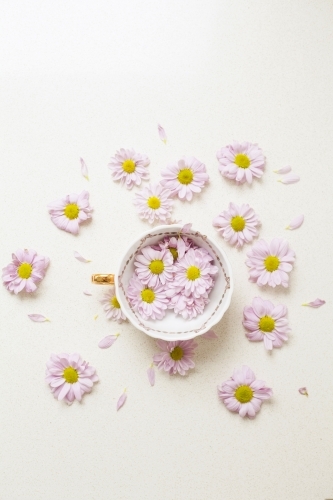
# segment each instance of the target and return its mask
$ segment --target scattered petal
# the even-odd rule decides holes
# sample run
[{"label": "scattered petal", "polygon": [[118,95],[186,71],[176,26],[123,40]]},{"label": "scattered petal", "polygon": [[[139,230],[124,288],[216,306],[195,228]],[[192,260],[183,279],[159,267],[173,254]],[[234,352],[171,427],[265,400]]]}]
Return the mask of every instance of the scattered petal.
[{"label": "scattered petal", "polygon": [[273,172],[277,174],[283,175],[289,173],[292,169],[290,168],[292,167],[288,165],[278,170],[274,170]]},{"label": "scattered petal", "polygon": [[81,172],[84,177],[88,180],[89,180],[88,174],[88,170],[87,166],[85,162],[82,158],[80,158],[81,168]]},{"label": "scattered petal", "polygon": [[83,257],[79,252],[75,251],[74,252],[74,257],[81,262],[86,263],[91,262],[91,260],[89,260]]},{"label": "scattered petal", "polygon": [[299,389],[299,393],[302,395],[304,395],[308,396],[308,393],[306,387],[303,387]]},{"label": "scattered petal", "polygon": [[98,318],[98,314],[96,314],[93,319],[96,320]]},{"label": "scattered petal", "polygon": [[214,339],[218,338],[218,337],[214,331],[212,330],[210,330],[205,333],[201,335],[201,337],[209,339]]},{"label": "scattered petal", "polygon": [[28,316],[32,321],[37,322],[43,322],[50,321],[49,318],[45,317],[44,315],[38,314],[28,314]]},{"label": "scattered petal", "polygon": [[126,389],[126,387],[123,393],[118,400],[117,405],[117,411],[123,406],[127,398]]},{"label": "scattered petal", "polygon": [[117,339],[120,334],[118,333],[114,335],[109,335],[102,339],[98,344],[98,346],[102,349],[110,348]]},{"label": "scattered petal", "polygon": [[184,234],[186,234],[190,233],[191,227],[192,227],[192,223],[187,223],[189,224],[185,224],[182,228],[180,232]]},{"label": "scattered petal", "polygon": [[83,293],[84,294],[88,296],[91,296],[93,294],[88,290],[84,290]]},{"label": "scattered petal", "polygon": [[320,307],[326,303],[325,301],[318,298],[313,301],[308,303],[303,303],[302,306],[307,306],[315,308],[319,308]]},{"label": "scattered petal", "polygon": [[295,217],[286,228],[287,229],[293,230],[299,228],[303,223],[304,219],[304,215],[300,215],[296,217]]},{"label": "scattered petal", "polygon": [[290,174],[285,176],[280,179],[278,179],[278,182],[280,182],[284,184],[290,184],[298,182],[300,179],[300,177],[298,175],[294,174]]},{"label": "scattered petal", "polygon": [[153,362],[147,371],[148,379],[150,383],[151,386],[154,386],[155,382],[155,374],[154,367]]},{"label": "scattered petal", "polygon": [[162,143],[163,141],[165,145],[167,141],[167,139],[166,134],[164,129],[159,123],[158,125],[158,130],[159,136],[162,141]]}]

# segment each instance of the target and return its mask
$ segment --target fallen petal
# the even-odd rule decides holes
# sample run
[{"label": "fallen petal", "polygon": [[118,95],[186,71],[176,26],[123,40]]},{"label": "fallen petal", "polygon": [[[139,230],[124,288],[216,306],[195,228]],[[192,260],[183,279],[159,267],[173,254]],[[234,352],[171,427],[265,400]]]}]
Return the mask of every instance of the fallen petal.
[{"label": "fallen petal", "polygon": [[213,330],[209,330],[209,331],[201,335],[201,337],[209,339],[214,339],[218,338],[218,337],[214,331]]},{"label": "fallen petal", "polygon": [[155,373],[154,368],[152,363],[150,367],[147,371],[148,379],[150,383],[151,386],[154,386],[155,382]]},{"label": "fallen petal", "polygon": [[163,141],[165,145],[167,141],[167,139],[166,134],[164,129],[159,123],[158,125],[158,130],[159,136],[162,141],[162,143]]},{"label": "fallen petal", "polygon": [[302,395],[304,395],[308,396],[308,393],[306,387],[303,387],[299,389],[299,393]]},{"label": "fallen petal", "polygon": [[74,257],[81,262],[86,263],[90,262],[92,261],[85,258],[79,253],[76,251],[74,251]]},{"label": "fallen petal", "polygon": [[294,174],[290,174],[285,176],[280,179],[278,179],[278,182],[280,182],[284,184],[290,184],[298,182],[300,179],[300,177],[298,175]]},{"label": "fallen petal", "polygon": [[192,223],[187,223],[189,224],[184,225],[181,230],[181,234],[182,233],[188,234],[190,232],[192,225]]},{"label": "fallen petal", "polygon": [[85,162],[82,158],[80,158],[81,168],[81,172],[84,177],[88,180],[89,180],[88,174],[88,170],[87,166]]},{"label": "fallen petal", "polygon": [[306,306],[307,306],[315,308],[319,308],[320,307],[326,303],[325,301],[318,298],[313,301],[308,303],[304,303],[301,305]]},{"label": "fallen petal", "polygon": [[277,174],[283,175],[288,173],[292,170],[291,167],[292,166],[287,165],[289,166],[286,166],[278,170],[274,170],[273,172]]},{"label": "fallen petal", "polygon": [[45,317],[44,315],[38,314],[28,314],[28,316],[32,321],[37,322],[43,322],[50,321],[49,318]]},{"label": "fallen petal", "polygon": [[102,349],[110,348],[117,339],[119,335],[120,334],[115,334],[117,335],[109,335],[102,339],[98,344],[98,346]]},{"label": "fallen petal", "polygon": [[126,389],[125,389],[123,394],[122,394],[118,400],[116,408],[117,408],[117,411],[123,406],[127,398]]},{"label": "fallen petal", "polygon": [[93,294],[88,290],[84,290],[83,293],[88,296],[91,296]]},{"label": "fallen petal", "polygon": [[293,230],[299,228],[303,223],[304,219],[304,215],[300,215],[296,217],[295,217],[286,228],[287,229]]}]

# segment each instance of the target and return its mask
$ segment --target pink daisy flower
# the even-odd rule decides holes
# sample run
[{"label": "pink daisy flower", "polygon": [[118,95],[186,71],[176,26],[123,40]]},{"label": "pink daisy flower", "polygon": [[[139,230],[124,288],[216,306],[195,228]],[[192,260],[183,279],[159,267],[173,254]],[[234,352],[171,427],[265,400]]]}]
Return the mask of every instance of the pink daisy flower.
[{"label": "pink daisy flower", "polygon": [[36,250],[19,249],[14,253],[12,255],[12,262],[3,269],[2,277],[4,286],[11,292],[17,294],[23,290],[29,293],[33,292],[37,289],[37,285],[41,282],[44,277],[50,261],[48,257],[37,255]]},{"label": "pink daisy flower", "polygon": [[287,307],[283,305],[274,306],[274,304],[268,300],[263,300],[260,296],[253,299],[251,306],[245,306],[243,313],[243,325],[248,331],[245,336],[251,341],[264,341],[265,349],[271,350],[275,347],[281,347],[284,341],[289,340],[287,335],[290,331],[286,317],[287,313]]},{"label": "pink daisy flower", "polygon": [[59,400],[65,400],[66,404],[71,404],[76,399],[80,402],[84,393],[90,393],[94,383],[99,380],[95,372],[97,370],[81,359],[80,355],[76,353],[72,354],[61,353],[60,355],[52,354],[49,361],[47,362],[46,379],[55,398]]},{"label": "pink daisy flower", "polygon": [[150,163],[149,158],[144,154],[137,153],[132,149],[124,149],[122,148],[116,152],[115,157],[112,157],[108,166],[110,170],[114,181],[119,181],[123,185],[124,183],[129,190],[135,185],[139,186],[143,180],[149,180],[149,173],[147,169]]},{"label": "pink daisy flower", "polygon": [[150,245],[141,250],[141,253],[136,256],[134,263],[136,273],[142,283],[150,287],[154,287],[160,284],[164,285],[173,279],[173,255],[167,250],[155,250]]},{"label": "pink daisy flower", "polygon": [[260,224],[259,218],[251,207],[247,204],[243,204],[239,206],[231,202],[228,209],[220,213],[213,221],[213,226],[217,227],[224,239],[232,245],[236,245],[237,249],[241,247],[246,243],[251,243],[254,238],[258,236],[258,232],[257,228]]},{"label": "pink daisy flower", "polygon": [[133,309],[139,313],[144,320],[153,319],[151,320],[161,319],[165,316],[169,301],[165,294],[165,290],[163,285],[159,284],[153,287],[144,285],[135,274],[131,279],[127,291],[127,295],[132,305]]},{"label": "pink daisy flower", "polygon": [[262,239],[255,244],[247,254],[250,259],[246,261],[246,265],[250,268],[249,271],[250,274],[249,281],[256,283],[260,286],[267,285],[274,287],[281,284],[285,289],[288,285],[289,278],[288,274],[293,268],[292,264],[295,259],[295,254],[293,250],[289,248],[288,242],[282,239],[275,238],[269,243]]},{"label": "pink daisy flower", "polygon": [[173,201],[170,197],[171,191],[165,188],[160,184],[152,184],[144,188],[139,192],[135,194],[134,204],[137,208],[137,210],[141,219],[145,219],[152,223],[156,220],[166,223],[170,218],[173,205]]},{"label": "pink daisy flower", "polygon": [[[184,319],[189,320],[195,318],[199,315],[203,313],[205,306],[209,303],[208,292],[198,298],[194,297],[193,295],[187,296],[182,292],[179,292],[170,298],[170,302],[168,308],[173,310],[176,315],[181,315]],[[168,297],[168,292],[166,292],[166,293]]]},{"label": "pink daisy flower", "polygon": [[175,263],[175,269],[176,273],[173,281],[170,287],[184,289],[184,294],[187,296],[193,295],[193,297],[198,298],[206,293],[208,289],[211,289],[213,282],[212,276],[218,272],[218,268],[210,263],[212,259],[210,255],[203,249],[194,249],[190,248],[181,260]]},{"label": "pink daisy flower", "polygon": [[159,247],[161,250],[168,249],[171,253],[173,257],[174,261],[182,258],[189,249],[189,248],[194,247],[193,241],[185,236],[180,236],[178,237],[166,237],[159,243]]},{"label": "pink daisy flower", "polygon": [[103,297],[100,301],[104,306],[103,308],[106,313],[106,318],[118,322],[119,324],[123,322],[127,319],[123,311],[122,310],[120,305],[116,296],[114,286],[104,293]]},{"label": "pink daisy flower", "polygon": [[264,382],[260,380],[256,380],[255,375],[249,367],[245,366],[239,369],[235,369],[231,378],[221,384],[218,388],[219,397],[228,409],[233,412],[238,412],[241,417],[245,417],[246,415],[250,418],[254,418],[259,411],[263,400],[269,399],[272,395],[272,389],[266,387]]},{"label": "pink daisy flower", "polygon": [[48,204],[48,209],[53,223],[59,228],[73,234],[78,234],[79,230],[79,225],[86,220],[91,218],[91,213],[92,209],[89,204],[89,194],[86,190],[79,194],[75,194],[67,195],[61,199]]},{"label": "pink daisy flower", "polygon": [[163,351],[153,356],[153,362],[158,368],[167,372],[171,375],[178,373],[181,375],[185,375],[188,370],[194,368],[195,364],[193,360],[194,353],[197,346],[196,342],[194,340],[180,341],[173,341],[169,342],[167,341],[159,340],[155,344]]},{"label": "pink daisy flower", "polygon": [[251,184],[254,177],[260,178],[263,174],[265,162],[265,158],[261,150],[258,145],[247,142],[239,143],[233,140],[232,144],[222,148],[216,153],[220,164],[219,169],[222,175],[230,179],[234,179],[238,185],[247,182]]},{"label": "pink daisy flower", "polygon": [[172,196],[177,195],[181,199],[185,199],[190,202],[194,193],[200,193],[206,182],[208,181],[209,177],[206,171],[206,166],[194,157],[184,157],[183,159],[179,160],[177,164],[172,164],[162,171],[162,179],[161,184],[172,191]]}]

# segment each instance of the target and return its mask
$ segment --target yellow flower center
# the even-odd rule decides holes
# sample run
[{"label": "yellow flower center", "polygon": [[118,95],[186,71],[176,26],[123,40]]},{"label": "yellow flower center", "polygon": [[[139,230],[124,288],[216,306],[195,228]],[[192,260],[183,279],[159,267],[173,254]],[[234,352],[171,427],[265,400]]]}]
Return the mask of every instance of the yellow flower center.
[{"label": "yellow flower center", "polygon": [[115,308],[120,308],[120,305],[118,300],[116,296],[113,296],[110,300],[110,304]]},{"label": "yellow flower center", "polygon": [[270,332],[274,330],[275,326],[275,321],[272,317],[266,316],[265,316],[261,318],[258,324],[260,330],[264,332]]},{"label": "yellow flower center", "polygon": [[73,203],[67,205],[64,210],[64,213],[67,218],[71,220],[75,219],[78,217],[80,209],[79,208],[77,204]]},{"label": "yellow flower center", "polygon": [[183,356],[184,353],[182,348],[180,346],[176,346],[170,353],[171,358],[176,361],[181,360]]},{"label": "yellow flower center", "polygon": [[272,272],[277,270],[279,266],[280,262],[278,258],[276,256],[272,256],[273,255],[266,257],[266,259],[264,261],[264,265],[267,271]]},{"label": "yellow flower center", "polygon": [[245,169],[249,167],[251,162],[250,158],[247,155],[240,153],[235,156],[234,163],[239,167]]},{"label": "yellow flower center", "polygon": [[181,184],[187,185],[191,183],[193,179],[193,173],[191,169],[187,168],[180,170],[178,174],[178,179]]},{"label": "yellow flower center", "polygon": [[235,232],[239,232],[243,230],[245,226],[245,220],[243,217],[239,216],[236,216],[232,218],[230,224],[232,228]]},{"label": "yellow flower center", "polygon": [[159,197],[153,196],[147,200],[147,204],[149,208],[156,210],[156,209],[160,208],[161,204]]},{"label": "yellow flower center", "polygon": [[190,266],[187,270],[187,278],[192,281],[193,281],[199,278],[201,273],[199,268],[195,266]]},{"label": "yellow flower center", "polygon": [[124,161],[122,165],[123,170],[127,173],[129,173],[129,174],[134,172],[136,168],[136,166],[135,162],[131,159],[128,159]]},{"label": "yellow flower center", "polygon": [[155,294],[154,291],[148,288],[141,291],[141,297],[143,301],[149,303],[149,304],[153,302],[155,298]]},{"label": "yellow flower center", "polygon": [[154,260],[150,263],[149,267],[150,271],[154,274],[161,274],[164,270],[164,264],[162,260]]},{"label": "yellow flower center", "polygon": [[77,382],[79,377],[77,370],[70,366],[66,368],[65,368],[63,373],[63,377],[66,381],[68,383],[72,384]]},{"label": "yellow flower center", "polygon": [[173,257],[174,261],[178,258],[178,250],[177,252],[176,248],[170,247],[169,250],[171,253]]},{"label": "yellow flower center", "polygon": [[244,385],[237,388],[234,394],[234,396],[241,404],[248,403],[253,397],[253,391],[249,386],[245,385]]},{"label": "yellow flower center", "polygon": [[23,263],[18,267],[17,272],[20,278],[24,279],[28,279],[31,275],[32,271],[32,266],[28,263]]}]

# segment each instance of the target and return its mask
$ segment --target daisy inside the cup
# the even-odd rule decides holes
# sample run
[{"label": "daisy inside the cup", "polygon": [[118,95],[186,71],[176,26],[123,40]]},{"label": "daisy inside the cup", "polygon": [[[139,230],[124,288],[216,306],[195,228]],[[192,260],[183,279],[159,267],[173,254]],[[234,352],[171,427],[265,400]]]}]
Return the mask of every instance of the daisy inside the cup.
[{"label": "daisy inside the cup", "polygon": [[[210,301],[209,296],[214,286],[218,273],[218,269],[214,264],[214,260],[211,254],[204,248],[197,245],[190,237],[178,233],[174,233],[158,240],[154,245],[149,245],[141,249],[134,258],[134,272],[129,284],[126,294],[132,310],[146,320],[150,319],[154,320],[163,319],[166,313],[182,316],[185,320],[192,319],[203,313],[206,306]],[[176,350],[174,356],[178,355]]]}]

